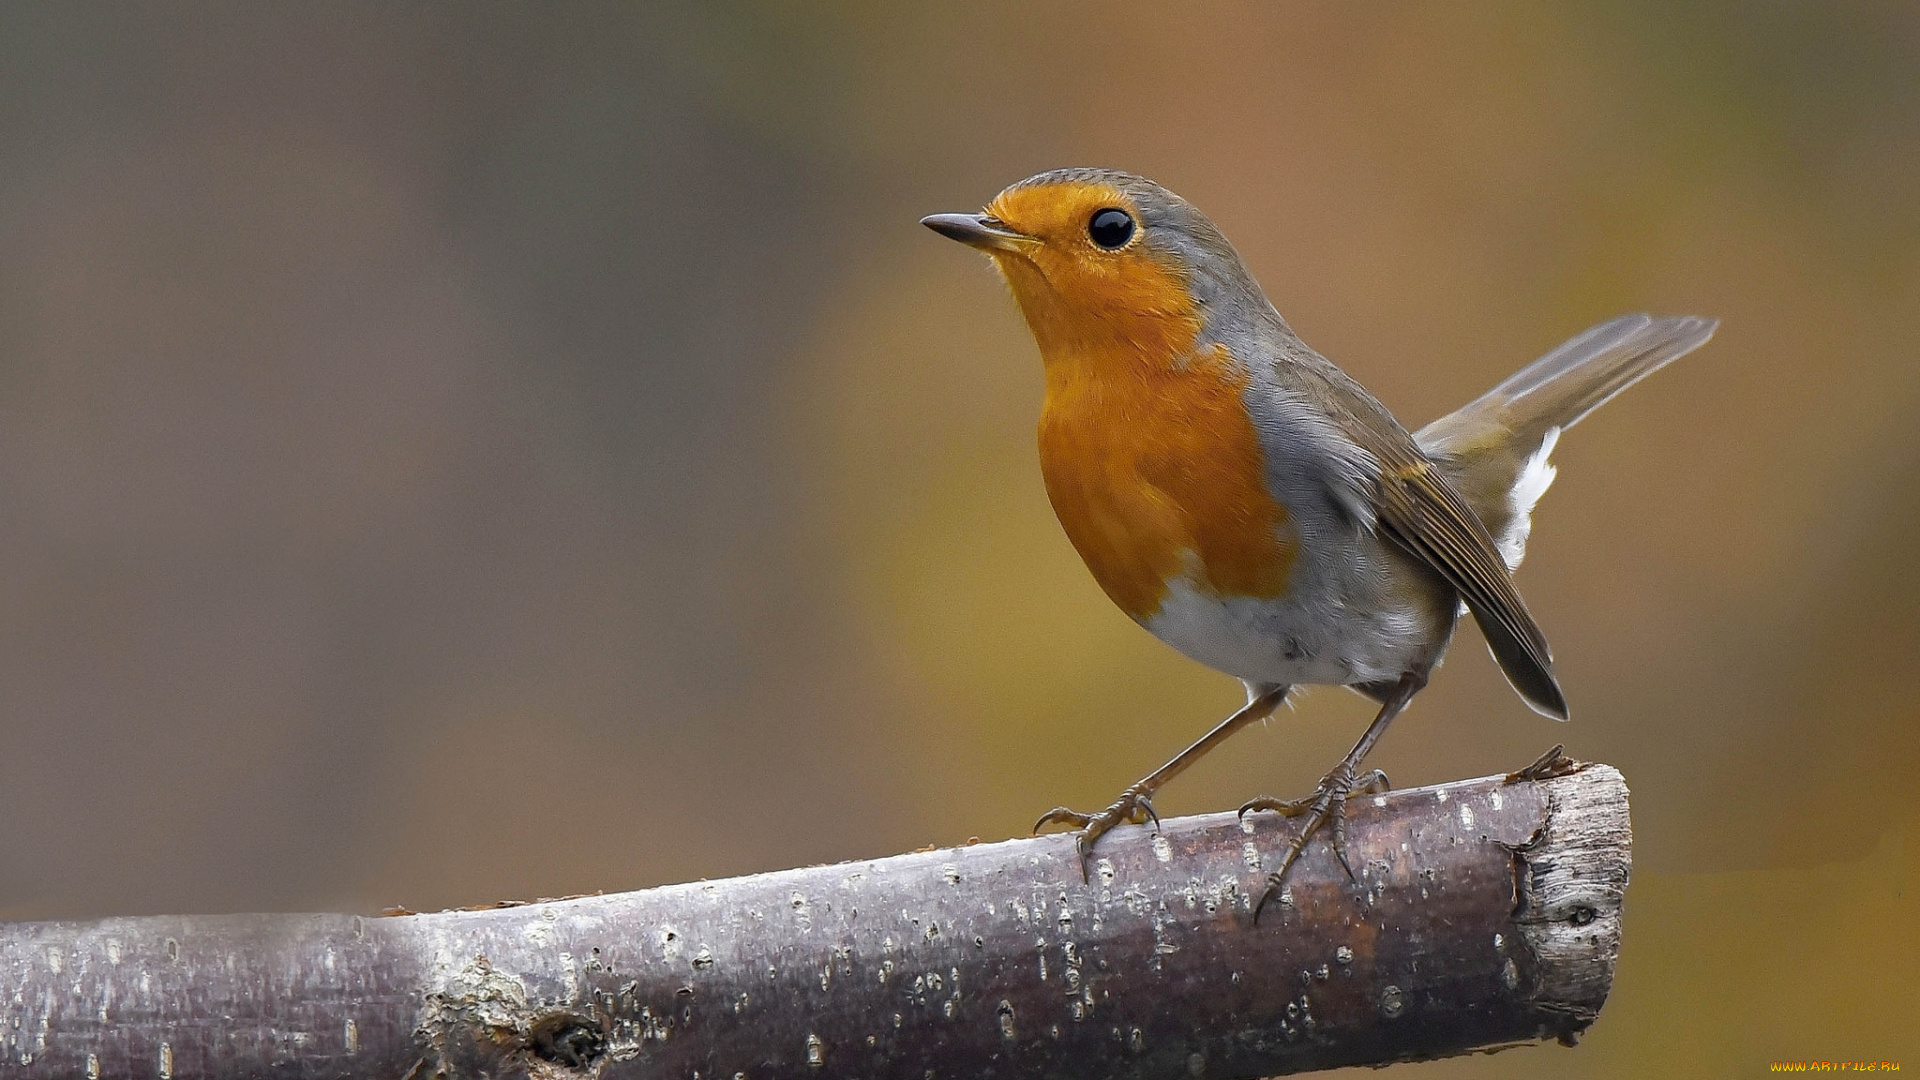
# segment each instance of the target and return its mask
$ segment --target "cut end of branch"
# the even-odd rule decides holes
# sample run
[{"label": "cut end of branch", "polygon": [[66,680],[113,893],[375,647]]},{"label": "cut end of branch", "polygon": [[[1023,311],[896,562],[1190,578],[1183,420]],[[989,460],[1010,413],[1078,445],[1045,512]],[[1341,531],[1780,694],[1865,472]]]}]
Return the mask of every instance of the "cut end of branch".
[{"label": "cut end of branch", "polygon": [[1534,961],[1530,997],[1552,1029],[1548,1033],[1570,1046],[1594,1020],[1610,991],[1621,943],[1622,905],[1630,874],[1631,832],[1626,784],[1618,771],[1607,765],[1592,765],[1537,782],[1549,798],[1549,810],[1540,834],[1513,851],[1517,904],[1514,921]]}]

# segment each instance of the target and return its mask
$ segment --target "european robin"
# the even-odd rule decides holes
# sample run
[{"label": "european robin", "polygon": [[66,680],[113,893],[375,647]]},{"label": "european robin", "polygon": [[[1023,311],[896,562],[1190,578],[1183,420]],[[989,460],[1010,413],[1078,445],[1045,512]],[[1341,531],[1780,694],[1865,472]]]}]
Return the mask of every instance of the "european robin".
[{"label": "european robin", "polygon": [[1511,580],[1529,535],[1531,510],[1556,475],[1548,457],[1561,433],[1619,391],[1709,340],[1716,320],[1624,315],[1580,333],[1458,411],[1410,434],[1364,387],[1302,342],[1282,319],[1215,224],[1182,198],[1141,176],[1096,168],[1043,172],[1004,189],[981,214],[933,214],[922,224],[986,253],[1010,286],[1044,360],[1045,399],[1037,436],[1045,488],[1063,529],[1107,595],[1141,626],[1186,655],[1245,682],[1248,703],[1097,814],[1055,808],[1037,823],[1074,825],[1083,862],[1100,836],[1121,822],[1156,820],[1151,800],[1159,788],[1240,728],[1273,712],[1296,684],[1344,685],[1380,703],[1380,711],[1354,747],[1304,800],[1254,799],[1241,808],[1305,818],[1267,884],[1271,897],[1309,839],[1324,826],[1344,867],[1344,801],[1386,788],[1383,774],[1358,772],[1366,755],[1439,664],[1463,608],[1471,612],[1511,686],[1532,709],[1562,721],[1569,715],[1546,640]]}]

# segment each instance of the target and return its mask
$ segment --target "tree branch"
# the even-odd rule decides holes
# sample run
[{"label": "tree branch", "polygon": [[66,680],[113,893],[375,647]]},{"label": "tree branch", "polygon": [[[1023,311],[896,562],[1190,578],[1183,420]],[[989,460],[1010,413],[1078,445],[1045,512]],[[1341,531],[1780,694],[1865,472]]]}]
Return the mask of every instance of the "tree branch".
[{"label": "tree branch", "polygon": [[1069,836],[1048,836],[567,901],[407,916],[256,915],[0,924],[0,1077],[476,1077],[676,1077],[691,1080],[865,1077],[1241,1078],[1434,1056],[1549,1037],[1569,1042],[1593,1020],[1610,987],[1630,858],[1625,784],[1613,768],[1593,765],[1538,779],[1489,778],[1354,801],[1349,836],[1355,881],[1317,841],[1292,871],[1287,892],[1253,924],[1250,908],[1293,824],[1262,813],[1241,826],[1230,813],[1168,820],[1161,834],[1126,826],[1103,838],[1085,884]]}]

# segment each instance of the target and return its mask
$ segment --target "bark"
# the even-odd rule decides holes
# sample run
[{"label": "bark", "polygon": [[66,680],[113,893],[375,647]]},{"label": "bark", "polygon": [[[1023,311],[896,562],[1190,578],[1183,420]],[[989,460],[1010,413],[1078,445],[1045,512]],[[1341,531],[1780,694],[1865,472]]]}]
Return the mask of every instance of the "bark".
[{"label": "bark", "polygon": [[478,1077],[670,1077],[705,1080],[864,1077],[1240,1078],[1443,1055],[1546,1038],[1570,1042],[1592,1022],[1610,987],[1630,859],[1626,788],[1615,769],[1592,765],[1539,780],[1495,777],[1354,800],[1349,833],[1353,881],[1316,840],[1256,925],[1250,913],[1293,822],[1216,814],[1119,829],[1101,841],[1085,884],[1070,836],[1050,836],[556,902],[406,916],[254,915],[0,924],[0,1077]]}]

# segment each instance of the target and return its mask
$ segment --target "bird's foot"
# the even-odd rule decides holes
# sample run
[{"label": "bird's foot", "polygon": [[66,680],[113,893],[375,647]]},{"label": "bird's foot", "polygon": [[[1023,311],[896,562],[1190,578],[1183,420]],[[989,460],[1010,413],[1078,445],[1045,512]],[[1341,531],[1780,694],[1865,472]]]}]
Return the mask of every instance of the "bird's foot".
[{"label": "bird's foot", "polygon": [[1345,805],[1348,799],[1358,796],[1378,794],[1389,789],[1386,775],[1377,769],[1355,778],[1351,764],[1343,763],[1323,778],[1313,795],[1299,800],[1257,798],[1246,803],[1238,810],[1241,818],[1253,811],[1270,810],[1288,817],[1307,817],[1305,824],[1288,844],[1279,867],[1268,875],[1266,888],[1253,910],[1255,922],[1266,904],[1281,892],[1286,875],[1313,835],[1323,827],[1331,825],[1330,842],[1335,855],[1350,879],[1354,876],[1346,855]]},{"label": "bird's foot", "polygon": [[1117,825],[1124,823],[1143,824],[1151,820],[1157,830],[1160,823],[1146,790],[1141,784],[1126,789],[1107,809],[1091,814],[1078,812],[1063,806],[1054,808],[1041,816],[1033,827],[1036,834],[1048,825],[1066,824],[1076,828],[1076,847],[1080,856],[1083,881],[1087,878],[1087,861],[1097,840]]},{"label": "bird's foot", "polygon": [[1578,772],[1587,767],[1585,763],[1578,762],[1564,755],[1564,745],[1556,745],[1532,764],[1506,776],[1505,782],[1509,784],[1550,779]]}]

